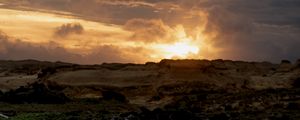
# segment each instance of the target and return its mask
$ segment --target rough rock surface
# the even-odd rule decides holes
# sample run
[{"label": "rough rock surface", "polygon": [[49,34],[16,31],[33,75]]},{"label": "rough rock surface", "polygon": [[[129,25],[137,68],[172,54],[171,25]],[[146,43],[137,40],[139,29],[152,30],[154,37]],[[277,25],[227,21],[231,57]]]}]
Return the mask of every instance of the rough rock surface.
[{"label": "rough rock surface", "polygon": [[[152,116],[171,117],[181,112],[184,117],[188,117],[192,119],[218,119],[222,118],[247,119],[254,117],[261,119],[288,119],[300,118],[297,114],[300,110],[300,71],[299,60],[294,64],[288,61],[284,60],[279,64],[274,64],[267,62],[250,62],[223,60],[163,60],[158,63],[151,62],[144,64],[119,64],[115,63],[111,64],[106,63],[101,65],[77,65],[58,62],[54,63],[31,61],[11,62],[13,61],[0,62],[0,89],[3,91],[2,96],[6,94],[6,91],[23,86],[26,88],[36,82],[41,83],[47,88],[46,95],[58,95],[67,97],[71,100],[82,99],[116,100],[124,104],[129,104],[136,106],[145,107],[143,111],[128,112],[114,117],[127,119],[129,117],[139,119],[143,119],[147,115]],[[6,81],[10,82],[15,81],[14,87],[11,87]],[[15,77],[11,80],[8,80],[9,77]],[[26,81],[19,84],[17,81]],[[29,95],[32,93],[24,92]],[[24,80],[26,77],[29,81]],[[30,78],[27,76],[35,76]]]}]

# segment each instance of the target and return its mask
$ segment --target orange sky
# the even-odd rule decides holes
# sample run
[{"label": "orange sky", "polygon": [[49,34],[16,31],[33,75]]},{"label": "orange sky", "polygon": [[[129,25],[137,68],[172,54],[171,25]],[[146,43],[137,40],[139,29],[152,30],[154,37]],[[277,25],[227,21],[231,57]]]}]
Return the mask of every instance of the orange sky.
[{"label": "orange sky", "polygon": [[176,0],[172,1],[142,0],[120,0],[63,0],[0,0],[0,59],[11,59],[15,60],[24,59],[34,59],[50,61],[61,61],[88,64],[99,64],[105,62],[126,62],[143,63],[149,61],[159,61],[165,58],[172,59],[226,59],[256,61],[268,61],[277,62],[283,59],[297,60],[300,50],[299,46],[300,30],[299,15],[296,11],[300,11],[296,1],[288,0],[284,2],[268,0],[263,0],[260,2],[241,0],[217,1],[207,0]]},{"label": "orange sky", "polygon": [[[204,37],[201,33],[201,30],[197,36],[190,36],[187,34],[183,25],[179,23],[175,26],[168,26],[159,20],[151,20],[150,22],[143,19],[137,19],[134,24],[128,26],[128,24],[124,25],[109,24],[86,20],[70,15],[65,15],[41,12],[33,11],[15,10],[2,8],[4,9],[0,9],[0,23],[0,30],[12,38],[8,40],[13,42],[17,39],[33,45],[49,47],[49,42],[55,42],[58,46],[62,47],[69,52],[83,56],[88,56],[97,50],[97,48],[105,45],[118,47],[124,54],[133,60],[129,62],[135,62],[140,63],[150,61],[158,61],[165,58],[171,59],[172,58],[184,59],[201,58],[200,52]],[[66,36],[59,36],[55,35],[56,30],[64,24],[80,24],[84,30],[82,34],[71,33]],[[136,24],[150,24],[152,28],[139,28],[140,26],[135,27]],[[160,31],[166,32],[161,36],[152,36],[152,33],[146,33],[149,32],[162,32]],[[144,49],[138,52],[127,49]],[[131,28],[125,28],[124,26],[129,27]],[[157,38],[157,41],[153,40]],[[108,54],[114,54],[113,52]]]}]

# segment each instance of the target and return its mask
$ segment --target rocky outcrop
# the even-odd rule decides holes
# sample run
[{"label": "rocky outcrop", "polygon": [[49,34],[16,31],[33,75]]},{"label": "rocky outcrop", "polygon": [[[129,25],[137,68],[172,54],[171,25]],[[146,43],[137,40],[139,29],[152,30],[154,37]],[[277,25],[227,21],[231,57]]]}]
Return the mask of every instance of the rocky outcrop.
[{"label": "rocky outcrop", "polygon": [[278,72],[287,72],[291,71],[291,70],[294,66],[290,61],[286,60],[282,60],[282,61],[278,68],[277,69]]},{"label": "rocky outcrop", "polygon": [[50,90],[45,84],[35,82],[37,83],[30,84],[29,86],[23,87],[23,86],[15,90],[12,90],[3,94],[0,98],[0,102],[14,103],[16,104],[29,103],[48,104],[60,104],[68,102],[70,100],[62,92],[53,90]]},{"label": "rocky outcrop", "polygon": [[[289,61],[283,60],[281,64],[274,64],[267,62],[249,62],[225,60],[181,60],[171,60],[165,59],[158,63],[149,62],[145,64],[127,64],[113,63],[111,64],[105,63],[101,65],[76,65],[64,63],[49,63],[48,66],[46,62],[39,63],[27,61],[19,62],[15,65],[22,65],[25,70],[24,65],[38,64],[44,66],[37,75],[38,80],[47,81],[51,81],[60,86],[72,86],[77,90],[73,92],[75,89],[65,88],[67,89],[60,88],[69,96],[84,96],[99,97],[98,93],[100,93],[108,87],[117,88],[119,89],[121,94],[128,96],[129,101],[136,101],[130,98],[139,99],[138,96],[150,98],[157,95],[168,96],[184,94],[189,94],[206,91],[216,91],[239,92],[251,89],[255,90],[293,88],[295,81],[300,75],[299,69],[297,67],[299,63],[293,64]],[[78,92],[78,89],[85,89],[90,92]],[[7,68],[12,65],[0,65],[0,67]],[[99,87],[96,89],[89,89],[90,86]],[[90,94],[91,91],[94,94]]]},{"label": "rocky outcrop", "polygon": [[299,58],[296,62],[295,67],[298,69],[300,69],[300,60]]},{"label": "rocky outcrop", "polygon": [[113,91],[102,91],[102,99],[105,100],[115,100],[121,102],[127,102],[127,100],[125,96],[120,93]]},{"label": "rocky outcrop", "polygon": [[[11,84],[11,79],[15,79],[17,83],[25,75],[22,70],[35,71],[36,77],[29,77],[35,80],[31,83],[22,83],[24,87],[20,87],[7,92],[0,93],[0,102],[12,103],[55,104],[73,102],[71,103],[98,104],[109,104],[105,110],[109,111],[116,108],[115,104],[127,105],[125,106],[132,111],[121,112],[113,117],[117,119],[213,119],[249,119],[253,118],[262,119],[296,119],[300,109],[299,99],[300,75],[300,60],[294,64],[288,61],[284,60],[279,64],[275,64],[267,62],[251,62],[224,60],[218,60],[163,60],[158,63],[149,62],[145,64],[119,64],[119,63],[96,65],[78,65],[58,63],[48,65],[43,63],[44,67],[40,69],[39,73],[35,65],[31,68],[22,67],[21,71],[16,72],[18,67],[8,70],[9,67],[14,65],[0,65],[0,66],[7,76],[1,73],[0,82],[0,88]],[[137,107],[143,107],[138,110]]]}]

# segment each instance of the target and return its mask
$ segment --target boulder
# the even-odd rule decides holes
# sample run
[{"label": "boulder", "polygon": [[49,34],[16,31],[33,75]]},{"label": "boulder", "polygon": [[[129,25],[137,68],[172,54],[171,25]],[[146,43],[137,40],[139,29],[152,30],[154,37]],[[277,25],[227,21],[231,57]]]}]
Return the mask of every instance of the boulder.
[{"label": "boulder", "polygon": [[27,103],[47,104],[62,104],[68,102],[69,100],[62,92],[54,91],[53,91],[47,88],[47,86],[41,83],[37,83],[37,82],[25,87],[23,86],[15,90],[12,90],[8,92],[4,93],[0,100],[3,102],[20,104]]},{"label": "boulder", "polygon": [[299,68],[300,68],[300,59],[298,59],[295,64],[296,67]]},{"label": "boulder", "polygon": [[114,91],[102,91],[102,95],[104,100],[115,100],[121,102],[127,102],[127,101],[126,97],[122,94]]},{"label": "boulder", "polygon": [[289,72],[293,67],[293,66],[290,61],[286,60],[282,60],[280,65],[279,66],[276,71],[279,72]]}]

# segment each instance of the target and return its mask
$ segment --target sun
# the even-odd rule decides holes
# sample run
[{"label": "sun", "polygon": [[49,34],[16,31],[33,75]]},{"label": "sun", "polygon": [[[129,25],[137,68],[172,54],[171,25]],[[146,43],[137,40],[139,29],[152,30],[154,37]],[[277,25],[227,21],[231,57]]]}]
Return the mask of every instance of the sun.
[{"label": "sun", "polygon": [[201,41],[202,41],[201,37],[192,37],[187,35],[185,30],[183,26],[178,26],[175,28],[175,32],[173,33],[175,37],[173,38],[176,40],[175,42],[162,44],[163,43],[157,44],[155,44],[152,48],[156,50],[156,53],[151,55],[150,57],[156,59],[185,59],[198,58],[198,54],[200,51],[200,45],[202,45]]},{"label": "sun", "polygon": [[193,54],[197,54],[199,51],[199,47],[195,45],[193,45],[189,39],[184,39],[184,40],[176,42],[173,44],[169,44],[161,45],[157,46],[160,48],[161,52],[162,53],[164,58],[170,59],[173,58],[186,58],[189,56],[187,55]]}]

